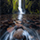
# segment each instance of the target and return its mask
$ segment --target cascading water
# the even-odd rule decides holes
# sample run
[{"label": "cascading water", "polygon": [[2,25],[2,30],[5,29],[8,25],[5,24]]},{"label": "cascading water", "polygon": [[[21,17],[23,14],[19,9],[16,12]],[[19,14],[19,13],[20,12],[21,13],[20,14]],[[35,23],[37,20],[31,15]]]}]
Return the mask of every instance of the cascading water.
[{"label": "cascading water", "polygon": [[[27,28],[27,29],[23,31],[23,36],[24,34],[27,38],[27,34],[29,37],[28,36],[29,40],[40,40],[38,37],[39,37],[36,33],[36,31],[32,29]],[[3,40],[12,40],[15,30],[14,30],[10,33],[5,32],[4,34],[0,39]],[[33,38],[30,37],[33,36]],[[15,38],[15,40],[16,40],[16,39]]]},{"label": "cascading water", "polygon": [[[24,30],[23,35],[27,36],[26,35],[29,35],[30,32],[30,35],[33,35],[34,36],[34,38],[32,38],[32,40],[36,40],[37,37],[37,35],[35,35],[37,33],[33,31],[31,29],[27,29],[27,32],[26,32]],[[21,0],[19,0],[19,6],[18,5],[19,15],[18,15],[18,18],[19,20],[22,20],[22,17],[23,17],[22,14],[26,14],[22,11],[22,8],[21,8]],[[15,32],[15,30],[14,30],[11,33],[6,35],[6,32],[5,35],[2,36],[2,38],[1,38],[2,40],[4,39],[4,40],[8,40],[8,37],[9,37],[9,40],[11,40],[13,37],[12,35],[13,35],[13,32]],[[29,40],[31,40],[31,38],[29,37]],[[28,32],[28,33],[27,32]],[[27,34],[26,33],[27,33]],[[31,34],[32,33],[32,34]],[[35,33],[35,34],[34,33]],[[5,35],[6,35],[6,36]],[[9,35],[10,35],[10,36]],[[4,36],[5,36],[5,37]],[[3,39],[2,38],[3,38]],[[34,39],[35,38],[35,39]]]},{"label": "cascading water", "polygon": [[21,4],[21,0],[19,0],[19,4],[18,8],[19,12],[18,19],[21,20],[22,20],[22,18],[23,16],[21,15],[25,13],[22,11]]}]

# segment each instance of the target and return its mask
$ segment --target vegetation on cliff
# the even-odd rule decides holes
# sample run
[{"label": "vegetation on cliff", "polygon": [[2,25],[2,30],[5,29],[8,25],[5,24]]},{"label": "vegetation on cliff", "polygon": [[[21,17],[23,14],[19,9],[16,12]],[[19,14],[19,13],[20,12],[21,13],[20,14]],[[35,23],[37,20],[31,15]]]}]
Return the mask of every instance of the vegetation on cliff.
[{"label": "vegetation on cliff", "polygon": [[[18,12],[18,1],[20,0],[2,0],[1,5],[2,13],[11,13]],[[25,0],[25,9],[26,13],[35,14],[39,14],[39,7],[40,3],[39,5],[39,0]]]},{"label": "vegetation on cliff", "polygon": [[[25,0],[25,7],[26,13],[35,14],[39,14],[39,0]],[[18,0],[13,0],[13,9],[14,11],[18,11]]]}]

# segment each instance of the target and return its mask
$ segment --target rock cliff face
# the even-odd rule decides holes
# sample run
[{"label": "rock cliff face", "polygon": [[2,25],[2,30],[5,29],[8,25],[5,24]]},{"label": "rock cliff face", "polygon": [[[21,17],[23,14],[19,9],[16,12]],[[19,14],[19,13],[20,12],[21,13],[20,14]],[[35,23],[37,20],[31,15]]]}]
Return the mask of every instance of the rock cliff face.
[{"label": "rock cliff face", "polygon": [[[9,14],[14,12],[18,12],[18,0],[15,1],[15,0],[1,0],[1,14]],[[26,15],[27,13],[30,13],[30,14],[39,14],[39,5],[40,5],[39,0],[25,0],[25,2],[23,3],[24,0],[22,0],[22,3],[25,5]],[[22,6],[23,6],[23,5]],[[24,7],[23,8],[24,8]]]},{"label": "rock cliff face", "polygon": [[11,14],[12,12],[13,6],[12,5],[12,1],[10,0],[11,1],[5,0],[1,0],[1,14]]},{"label": "rock cliff face", "polygon": [[26,13],[38,14],[39,14],[39,0],[25,0],[25,5]]},{"label": "rock cliff face", "polygon": [[[26,15],[28,13],[35,14],[39,14],[39,7],[40,3],[39,5],[39,0],[25,0],[26,1],[23,0],[22,0],[22,4],[22,8],[25,8],[23,7],[24,5],[23,4],[25,4]],[[15,1],[15,0],[13,2],[13,4],[15,4],[13,7],[13,11],[18,11],[18,0]],[[23,2],[24,1],[24,3]]]}]

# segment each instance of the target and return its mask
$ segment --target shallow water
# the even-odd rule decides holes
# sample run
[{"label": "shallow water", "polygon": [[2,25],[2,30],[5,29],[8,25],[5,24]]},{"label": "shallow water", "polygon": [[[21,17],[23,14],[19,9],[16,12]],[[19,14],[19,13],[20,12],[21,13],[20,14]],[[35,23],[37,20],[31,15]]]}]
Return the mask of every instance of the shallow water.
[{"label": "shallow water", "polygon": [[[27,28],[27,30],[25,31],[28,31],[23,33],[29,33],[24,35],[30,35],[34,37],[28,40],[37,40],[38,39],[39,40],[39,36],[37,32],[35,30]],[[16,31],[14,30],[10,33],[8,33],[6,32],[1,39],[2,40],[12,40],[13,36],[13,33]],[[17,40],[16,38],[15,40]]]}]

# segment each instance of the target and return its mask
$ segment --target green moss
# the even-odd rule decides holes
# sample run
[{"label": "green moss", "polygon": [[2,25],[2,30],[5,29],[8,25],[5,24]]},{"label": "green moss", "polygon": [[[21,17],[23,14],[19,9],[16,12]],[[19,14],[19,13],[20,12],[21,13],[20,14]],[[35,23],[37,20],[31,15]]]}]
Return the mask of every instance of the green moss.
[{"label": "green moss", "polygon": [[18,5],[17,7],[18,3],[18,0],[13,0],[13,12],[16,11],[17,11]]},{"label": "green moss", "polygon": [[[25,9],[28,9],[31,14],[33,13],[37,14],[38,13],[39,15],[39,11],[40,10],[36,9],[37,12],[31,11],[31,7],[34,2],[34,1],[25,0]],[[13,12],[18,11],[18,1],[20,0],[12,0],[13,5],[12,3],[13,7],[12,13]],[[10,4],[11,6],[11,1],[9,0],[7,0],[9,6]],[[39,7],[39,2],[38,5]],[[35,2],[36,2],[36,1],[35,0]]]},{"label": "green moss", "polygon": [[[38,12],[31,11],[31,7],[34,2],[35,2],[37,1],[33,1],[25,0],[25,9],[28,9],[31,14],[36,13],[34,14],[39,14],[39,10],[37,8],[36,11]],[[39,3],[37,3],[38,5],[39,7]],[[27,5],[27,3],[28,3],[28,4]]]},{"label": "green moss", "polygon": [[36,9],[38,14],[39,14],[39,11],[40,10]]},{"label": "green moss", "polygon": [[11,1],[9,0],[7,0],[9,5],[11,4]]}]

